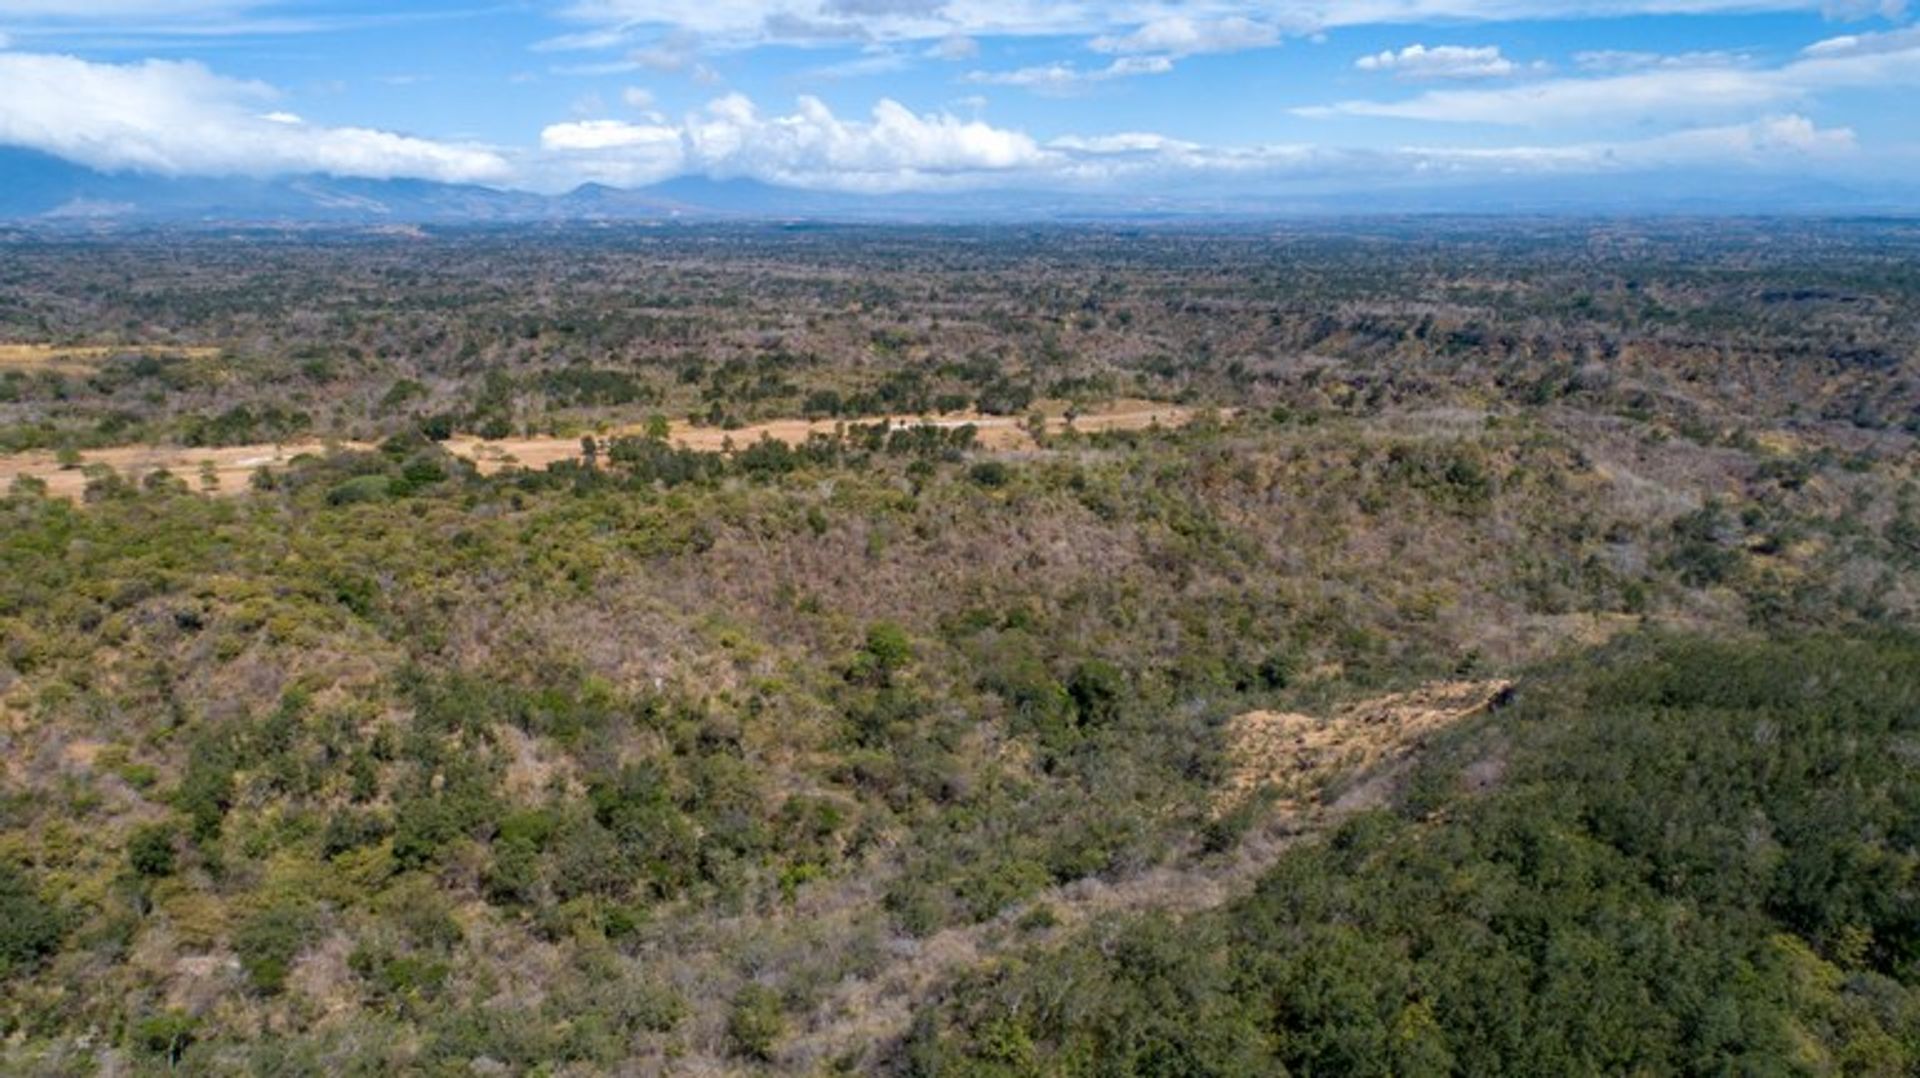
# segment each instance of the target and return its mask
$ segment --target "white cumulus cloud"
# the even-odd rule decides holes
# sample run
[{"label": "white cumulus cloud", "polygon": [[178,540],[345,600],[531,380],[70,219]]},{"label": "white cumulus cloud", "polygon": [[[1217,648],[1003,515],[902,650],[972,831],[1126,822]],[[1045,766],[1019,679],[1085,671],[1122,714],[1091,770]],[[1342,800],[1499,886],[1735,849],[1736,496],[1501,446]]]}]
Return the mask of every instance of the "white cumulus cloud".
[{"label": "white cumulus cloud", "polygon": [[1885,32],[1845,35],[1829,38],[1810,45],[1802,52],[1805,57],[1817,59],[1827,59],[1888,53],[1920,48],[1920,27],[1909,27],[1898,30]]},{"label": "white cumulus cloud", "polygon": [[1678,166],[1773,168],[1839,159],[1855,152],[1855,135],[1846,128],[1823,128],[1803,115],[1789,113],[1741,124],[1692,127],[1642,139],[1485,147],[1415,146],[1371,149],[1293,144],[1219,146],[1142,131],[1062,136],[1041,142],[1023,132],[940,113],[918,113],[884,98],[865,119],[842,119],[816,98],[803,97],[789,114],[767,114],[741,94],[722,96],[675,124],[593,120],[554,124],[542,134],[541,185],[558,190],[584,179],[635,187],[690,173],[721,179],[744,177],[786,186],[870,193],[1005,188],[1069,190],[1143,190],[1215,181],[1262,186],[1307,183],[1366,184],[1437,175],[1470,177],[1643,171]]},{"label": "white cumulus cloud", "polygon": [[1390,73],[1407,79],[1465,79],[1507,77],[1529,69],[1504,56],[1498,46],[1456,46],[1446,45],[1430,47],[1416,43],[1396,51],[1388,50],[1362,57],[1355,62],[1356,68],[1364,71]]},{"label": "white cumulus cloud", "polygon": [[616,120],[585,120],[554,124],[547,127],[541,132],[541,144],[544,149],[560,152],[654,149],[671,149],[677,161],[682,134],[677,127],[648,124],[637,124]]},{"label": "white cumulus cloud", "polygon": [[865,120],[842,119],[815,97],[800,97],[794,113],[768,116],[742,94],[718,98],[677,125],[633,124],[606,119],[549,125],[540,141],[549,158],[543,165],[555,184],[564,185],[581,176],[617,184],[644,184],[690,172],[723,178],[744,177],[793,186],[879,191],[938,186],[943,177],[996,174],[1040,166],[1047,155],[1029,135],[942,113],[919,114],[887,98],[878,102]]},{"label": "white cumulus cloud", "polygon": [[1756,11],[1803,11],[1840,19],[1884,15],[1904,0],[1337,0],[1135,0],[1125,3],[1092,3],[1087,0],[572,0],[559,8],[560,16],[586,29],[551,39],[551,47],[626,47],[664,33],[692,33],[716,47],[737,48],[773,42],[797,43],[850,38],[873,42],[936,41],[949,36],[1082,36],[1101,40],[1107,51],[1188,53],[1260,46],[1271,33],[1301,36],[1342,27],[1607,18],[1647,15],[1751,14]]},{"label": "white cumulus cloud", "polygon": [[980,49],[978,43],[973,38],[960,34],[955,34],[944,37],[926,50],[926,55],[932,58],[949,61],[957,61],[973,59],[979,55]]},{"label": "white cumulus cloud", "polygon": [[264,108],[278,96],[267,84],[221,77],[199,63],[155,60],[121,65],[96,63],[62,55],[0,53],[0,144],[32,148],[100,169],[146,171],[165,174],[262,175],[311,172],[371,178],[418,177],[458,183],[508,179],[510,168],[504,157],[486,148],[437,141],[366,128],[313,126],[288,112]]},{"label": "white cumulus cloud", "polygon": [[1280,30],[1271,24],[1236,15],[1210,20],[1193,18],[1187,15],[1171,15],[1147,23],[1127,34],[1098,36],[1090,44],[1095,51],[1114,53],[1159,53],[1182,56],[1205,53],[1238,51],[1275,45],[1280,39]]},{"label": "white cumulus cloud", "polygon": [[1920,39],[1889,34],[1818,48],[1783,66],[1766,69],[1731,65],[1715,58],[1690,66],[1657,66],[1599,77],[1551,79],[1498,88],[1433,90],[1397,101],[1357,100],[1294,109],[1297,115],[1320,118],[1349,116],[1522,126],[1597,125],[1632,123],[1695,125],[1740,114],[1789,107],[1829,89],[1920,87]]},{"label": "white cumulus cloud", "polygon": [[1434,167],[1499,166],[1551,172],[1593,172],[1680,167],[1778,166],[1816,159],[1830,160],[1851,154],[1857,150],[1856,133],[1849,128],[1822,128],[1803,115],[1788,114],[1737,124],[1691,128],[1643,139],[1587,142],[1551,146],[1529,145],[1483,148],[1445,148],[1401,151],[1407,156],[1424,156]]},{"label": "white cumulus cloud", "polygon": [[1690,68],[1740,65],[1749,62],[1749,57],[1739,53],[1721,50],[1668,54],[1634,50],[1588,50],[1575,53],[1572,58],[1576,67],[1585,72],[1608,74],[1662,68]]},{"label": "white cumulus cloud", "polygon": [[1027,88],[1042,92],[1069,93],[1091,85],[1131,77],[1167,74],[1174,70],[1174,60],[1165,56],[1121,56],[1103,67],[1084,70],[1069,61],[1004,71],[972,71],[966,77],[966,82],[983,85],[1000,85]]}]

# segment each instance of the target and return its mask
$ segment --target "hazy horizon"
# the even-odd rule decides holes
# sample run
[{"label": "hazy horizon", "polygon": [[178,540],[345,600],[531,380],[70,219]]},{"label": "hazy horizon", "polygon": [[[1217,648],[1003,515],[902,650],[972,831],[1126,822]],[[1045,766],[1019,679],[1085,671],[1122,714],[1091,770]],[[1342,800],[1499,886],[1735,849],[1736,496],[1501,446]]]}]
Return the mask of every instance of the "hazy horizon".
[{"label": "hazy horizon", "polygon": [[[1762,193],[1754,208],[1793,210],[1829,191],[1834,206],[1919,207],[1920,132],[1901,102],[1920,82],[1920,32],[1904,2],[1389,0],[1368,4],[1204,2],[1106,5],[980,0],[787,0],[771,4],[587,0],[477,8],[435,0],[396,13],[371,4],[216,0],[0,1],[0,144],[127,179],[266,179],[315,174],[354,180],[420,180],[550,196],[593,183],[630,189],[693,176],[840,195],[946,197],[999,191],[1117,206],[1273,206],[1381,194],[1394,208],[1461,208],[1478,190],[1568,192],[1573,203],[1661,207]],[[0,176],[28,186],[27,167],[10,158]]]}]

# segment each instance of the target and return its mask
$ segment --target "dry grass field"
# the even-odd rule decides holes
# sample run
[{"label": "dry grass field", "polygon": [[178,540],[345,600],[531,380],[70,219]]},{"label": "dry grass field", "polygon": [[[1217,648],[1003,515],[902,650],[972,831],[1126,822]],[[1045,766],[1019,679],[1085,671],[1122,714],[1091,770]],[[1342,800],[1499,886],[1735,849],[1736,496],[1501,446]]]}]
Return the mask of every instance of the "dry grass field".
[{"label": "dry grass field", "polygon": [[143,345],[107,346],[97,345],[55,345],[40,343],[0,343],[0,371],[69,370],[84,370],[112,357],[126,355],[200,360],[216,358],[220,353],[220,348]]},{"label": "dry grass field", "polygon": [[[187,480],[191,488],[214,496],[245,493],[254,474],[261,468],[283,468],[299,457],[372,449],[368,444],[352,442],[327,443],[305,440],[288,443],[189,448],[149,446],[119,446],[88,450],[64,464],[56,454],[44,451],[0,454],[0,489],[22,476],[44,482],[50,495],[77,500],[84,494],[90,465],[102,465],[133,481],[162,470]],[[765,438],[796,446],[817,435],[829,435],[855,424],[885,424],[896,427],[930,425],[947,429],[970,426],[979,430],[978,445],[1005,453],[1035,448],[1031,418],[958,413],[934,416],[887,416],[847,420],[780,420],[723,430],[681,422],[670,425],[669,444],[715,453],[746,447]],[[1090,408],[1068,419],[1066,406],[1054,401],[1051,411],[1036,409],[1046,433],[1136,431],[1184,426],[1200,409],[1128,399]],[[486,439],[458,434],[443,443],[449,453],[474,463],[482,474],[493,474],[506,467],[541,470],[559,462],[578,462],[583,454],[580,437]],[[609,425],[598,437],[636,436],[644,432],[644,424]]]}]

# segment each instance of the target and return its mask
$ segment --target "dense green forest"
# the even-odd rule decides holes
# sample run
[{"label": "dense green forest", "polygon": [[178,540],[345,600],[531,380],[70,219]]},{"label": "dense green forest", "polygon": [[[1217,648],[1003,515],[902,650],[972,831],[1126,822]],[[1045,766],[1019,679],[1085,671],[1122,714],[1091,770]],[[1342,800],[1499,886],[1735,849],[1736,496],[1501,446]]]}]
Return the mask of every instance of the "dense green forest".
[{"label": "dense green forest", "polygon": [[[1740,227],[1389,222],[1260,237],[1088,230],[695,230],[638,234],[455,233],[433,238],[20,239],[0,279],[0,324],[24,361],[0,376],[8,448],[63,451],[73,498],[22,472],[0,500],[0,1071],[40,1074],[625,1074],[1912,1073],[1920,1062],[1920,641],[1920,399],[1911,230],[1880,222],[1794,223],[1795,252]],[[696,451],[668,425],[824,415],[1096,409],[1121,395],[1187,405],[1186,423],[1100,431],[1033,420],[1019,444],[986,442],[971,425],[860,426]],[[192,447],[287,436],[317,444],[236,484],[138,463],[140,442]],[[550,466],[477,466],[449,443],[489,425],[592,441]],[[128,447],[119,470],[84,454]]]},{"label": "dense green forest", "polygon": [[1920,643],[1909,637],[1738,642],[1655,636],[1629,641],[1530,680],[1514,704],[1435,745],[1390,808],[1349,819],[1322,842],[1282,858],[1248,899],[1178,924],[1154,917],[1102,925],[1068,945],[982,971],[922,1015],[907,1053],[912,1074],[1257,1074],[1912,1073],[1920,1063],[1920,892],[1915,891],[1920,800]]}]

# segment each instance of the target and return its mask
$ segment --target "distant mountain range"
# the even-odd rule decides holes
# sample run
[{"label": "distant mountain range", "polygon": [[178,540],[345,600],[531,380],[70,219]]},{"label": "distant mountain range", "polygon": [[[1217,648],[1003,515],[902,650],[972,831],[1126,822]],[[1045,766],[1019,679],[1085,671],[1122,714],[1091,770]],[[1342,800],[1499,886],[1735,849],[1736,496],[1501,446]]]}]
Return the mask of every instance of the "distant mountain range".
[{"label": "distant mountain range", "polygon": [[1658,174],[1520,178],[1496,181],[1256,195],[1190,186],[1169,193],[1101,194],[1009,190],[871,195],[806,190],[741,179],[686,177],[634,190],[591,184],[557,195],[409,179],[375,180],[309,175],[268,179],[183,177],[101,172],[33,151],[0,147],[0,221],[93,227],[112,225],[342,224],[351,225],[734,219],[916,221],[1179,219],[1382,213],[1816,213],[1920,213],[1920,187],[1872,188],[1754,174]]}]

